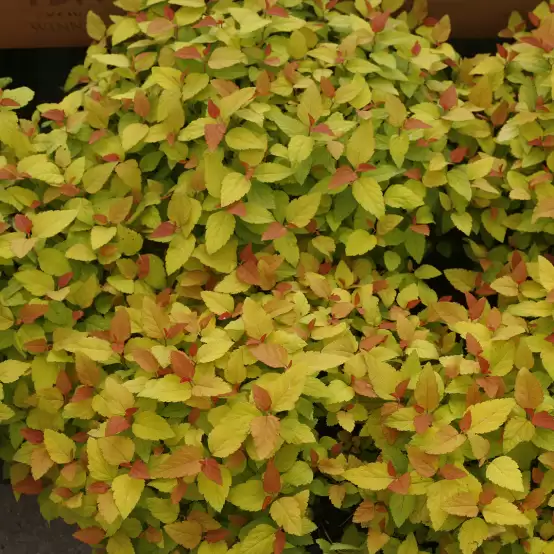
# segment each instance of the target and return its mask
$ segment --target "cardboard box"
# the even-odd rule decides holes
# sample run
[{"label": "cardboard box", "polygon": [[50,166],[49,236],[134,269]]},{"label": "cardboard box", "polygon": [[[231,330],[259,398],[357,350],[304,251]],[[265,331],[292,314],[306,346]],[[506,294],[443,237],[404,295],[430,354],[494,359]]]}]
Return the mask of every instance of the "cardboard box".
[{"label": "cardboard box", "polygon": [[99,14],[107,21],[110,13],[118,13],[111,0],[0,0],[0,48],[32,48],[85,46],[90,43],[86,30],[86,16],[89,10]]},{"label": "cardboard box", "polygon": [[[110,13],[117,13],[111,0],[0,0],[0,48],[31,48],[85,46],[89,43],[85,27],[86,14],[89,10],[93,10],[107,20]],[[439,17],[447,13],[451,16],[454,38],[494,38],[506,25],[510,13],[514,10],[519,10],[525,14],[533,9],[540,0],[429,0],[430,16]]]}]

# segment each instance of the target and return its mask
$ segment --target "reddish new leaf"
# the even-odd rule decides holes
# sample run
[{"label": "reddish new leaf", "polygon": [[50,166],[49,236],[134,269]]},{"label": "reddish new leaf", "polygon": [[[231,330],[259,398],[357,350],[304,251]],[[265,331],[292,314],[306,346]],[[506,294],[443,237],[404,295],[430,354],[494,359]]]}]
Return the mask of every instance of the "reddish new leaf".
[{"label": "reddish new leaf", "polygon": [[251,354],[259,361],[273,368],[277,368],[286,367],[288,360],[288,355],[286,350],[282,345],[264,342],[260,344],[250,347]]},{"label": "reddish new leaf", "polygon": [[450,110],[457,105],[458,98],[457,93],[456,86],[452,85],[441,94],[439,102],[440,106],[446,111]]},{"label": "reddish new leaf", "polygon": [[111,320],[110,327],[110,338],[111,342],[120,343],[124,343],[131,337],[131,324],[129,315],[126,309],[119,309]]},{"label": "reddish new leaf", "polygon": [[214,482],[219,485],[223,484],[221,469],[217,461],[213,458],[208,458],[202,462],[202,473],[210,480]]},{"label": "reddish new leaf", "polygon": [[44,440],[44,435],[43,431],[27,428],[23,428],[19,430],[23,438],[32,444],[41,444]]},{"label": "reddish new leaf", "polygon": [[278,494],[281,489],[281,481],[279,472],[276,467],[272,458],[267,463],[265,471],[263,477],[263,490],[268,494]]},{"label": "reddish new leaf", "polygon": [[180,503],[181,500],[185,494],[187,490],[188,486],[182,479],[178,479],[178,483],[176,487],[172,491],[170,496],[171,500],[171,503],[175,505]]},{"label": "reddish new leaf", "polygon": [[139,348],[134,348],[132,351],[132,355],[136,363],[144,370],[151,373],[156,373],[160,367],[157,360],[151,352],[145,349]]},{"label": "reddish new leaf", "polygon": [[283,551],[286,544],[286,534],[282,529],[278,529],[275,533],[275,537],[273,549],[273,554],[282,554]]},{"label": "reddish new leaf", "polygon": [[135,479],[146,480],[150,479],[149,469],[145,462],[141,460],[134,460],[133,464],[129,473],[129,476]]},{"label": "reddish new leaf", "polygon": [[30,474],[27,477],[20,481],[16,483],[13,487],[14,491],[20,494],[27,495],[38,495],[42,492],[43,488],[42,481],[39,480],[37,481],[34,480]]},{"label": "reddish new leaf", "polygon": [[262,235],[262,241],[271,240],[275,240],[284,237],[287,233],[287,229],[279,222],[276,221],[270,224],[269,224],[266,230]]},{"label": "reddish new leaf", "polygon": [[554,430],[554,416],[545,411],[540,411],[542,412],[537,412],[533,415],[532,420],[532,424],[536,426],[536,427]]},{"label": "reddish new leaf", "polygon": [[82,542],[86,544],[91,546],[99,544],[105,537],[105,531],[99,527],[89,527],[87,528],[81,529],[74,533],[73,537]]},{"label": "reddish new leaf", "polygon": [[171,365],[173,372],[184,380],[190,381],[194,378],[195,372],[195,365],[192,361],[184,352],[180,351],[172,351],[170,357],[171,361]]},{"label": "reddish new leaf", "polygon": [[411,478],[409,473],[406,473],[401,476],[393,481],[393,482],[389,484],[388,489],[393,492],[397,494],[403,495],[407,495],[411,484]]},{"label": "reddish new leaf", "polygon": [[192,46],[186,46],[188,47],[183,47],[176,51],[174,55],[178,58],[188,60],[202,60],[202,55],[196,47]]},{"label": "reddish new leaf", "polygon": [[35,322],[35,320],[41,317],[47,313],[49,309],[49,304],[28,304],[22,307],[19,313],[19,317],[22,323],[27,324],[31,324]]},{"label": "reddish new leaf", "polygon": [[150,238],[163,238],[168,237],[174,235],[177,227],[172,221],[167,221],[162,223],[151,233]]},{"label": "reddish new leaf", "polygon": [[423,129],[428,129],[432,126],[420,120],[413,118],[410,119],[406,120],[404,124],[404,129],[408,130]]},{"label": "reddish new leaf", "polygon": [[451,464],[446,464],[439,469],[439,473],[444,479],[451,480],[461,479],[467,477],[467,472]]},{"label": "reddish new leaf", "polygon": [[218,118],[220,114],[220,110],[218,106],[210,99],[208,101],[207,111],[208,109],[208,114],[211,118],[216,119]]},{"label": "reddish new leaf", "polygon": [[216,123],[214,124],[209,124],[205,125],[204,130],[204,134],[207,146],[210,152],[214,152],[217,148],[223,139],[225,135],[227,129],[225,123]]},{"label": "reddish new leaf", "polygon": [[253,397],[255,405],[261,411],[269,411],[271,408],[271,398],[269,394],[265,389],[258,385],[254,384],[252,388]]},{"label": "reddish new leaf", "polygon": [[125,431],[130,428],[130,424],[126,418],[122,416],[117,415],[109,418],[108,422],[107,420],[105,435],[108,436],[113,436]]},{"label": "reddish new leaf", "polygon": [[385,11],[377,13],[371,20],[370,24],[372,29],[374,33],[377,33],[383,31],[390,16],[390,10]]},{"label": "reddish new leaf", "polygon": [[355,171],[350,167],[346,166],[340,166],[336,171],[331,180],[329,184],[329,189],[339,188],[344,185],[349,184],[353,182],[357,179],[357,175]]},{"label": "reddish new leaf", "polygon": [[17,230],[26,234],[30,234],[32,230],[33,225],[31,220],[26,216],[22,214],[16,214],[14,217],[14,226]]}]

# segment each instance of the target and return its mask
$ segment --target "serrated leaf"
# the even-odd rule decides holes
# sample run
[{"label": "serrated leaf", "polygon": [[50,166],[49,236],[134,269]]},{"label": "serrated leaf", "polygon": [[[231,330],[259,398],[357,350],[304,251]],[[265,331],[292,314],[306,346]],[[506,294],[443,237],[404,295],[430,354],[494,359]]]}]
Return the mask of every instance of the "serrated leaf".
[{"label": "serrated leaf", "polygon": [[507,456],[500,456],[492,461],[487,467],[486,471],[486,475],[489,480],[496,484],[507,489],[516,491],[523,492],[524,488],[522,474],[515,460]]},{"label": "serrated leaf", "polygon": [[145,486],[145,481],[141,479],[132,479],[127,473],[116,477],[113,481],[111,486],[113,493],[115,503],[123,519],[127,519],[139,501]]}]

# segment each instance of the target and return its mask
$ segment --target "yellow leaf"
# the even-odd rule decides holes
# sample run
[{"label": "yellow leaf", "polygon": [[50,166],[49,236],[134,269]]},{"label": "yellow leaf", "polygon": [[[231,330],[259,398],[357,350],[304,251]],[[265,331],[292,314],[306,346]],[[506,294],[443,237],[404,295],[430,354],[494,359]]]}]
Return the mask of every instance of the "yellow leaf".
[{"label": "yellow leaf", "polygon": [[300,536],[302,535],[302,513],[299,504],[294,497],[282,497],[271,504],[270,514],[274,521],[288,533]]},{"label": "yellow leaf", "polygon": [[180,448],[171,454],[162,456],[159,464],[152,468],[151,472],[151,476],[156,479],[172,479],[190,476],[195,476],[201,471],[201,465],[200,463],[203,458],[203,453],[201,449],[197,447],[185,445]]},{"label": "yellow leaf", "polygon": [[458,536],[459,545],[462,552],[462,554],[471,554],[480,547],[482,543],[486,540],[489,534],[488,526],[481,518],[475,518],[464,522],[460,528]]},{"label": "yellow leaf", "polygon": [[341,508],[344,499],[346,495],[346,487],[343,485],[331,485],[329,488],[329,499],[332,505],[337,508]]},{"label": "yellow leaf", "polygon": [[196,397],[214,397],[224,395],[229,393],[232,391],[232,387],[220,377],[208,375],[203,375],[195,378],[192,393]]},{"label": "yellow leaf", "polygon": [[239,544],[238,549],[238,553],[243,554],[271,554],[273,551],[273,547],[275,540],[275,535],[276,529],[270,525],[264,524],[260,524],[250,530],[244,539]]},{"label": "yellow leaf", "polygon": [[194,549],[200,543],[202,535],[202,526],[197,521],[184,521],[169,524],[164,527],[164,529],[169,536],[178,544],[188,549]]},{"label": "yellow leaf", "polygon": [[141,411],[135,415],[132,427],[133,434],[137,437],[146,440],[163,440],[172,438],[176,435],[165,419],[154,412],[148,411]]},{"label": "yellow leaf", "polygon": [[104,458],[102,454],[97,440],[93,438],[89,438],[87,442],[87,448],[88,470],[92,478],[99,481],[112,481],[117,474],[117,467],[110,466]]},{"label": "yellow leaf", "polygon": [[376,529],[369,529],[366,542],[369,554],[375,554],[380,550],[387,544],[390,539],[390,536]]},{"label": "yellow leaf", "polygon": [[120,514],[114,500],[112,491],[110,490],[103,494],[98,495],[97,502],[98,509],[100,516],[107,522],[105,523],[111,524],[119,518]]},{"label": "yellow leaf", "polygon": [[101,452],[105,460],[111,465],[118,466],[124,463],[132,461],[135,451],[135,444],[131,438],[120,436],[111,436],[107,437],[98,438],[98,444]]},{"label": "yellow leaf", "polygon": [[236,404],[231,412],[218,424],[214,428],[209,434],[208,439],[208,446],[213,456],[224,458],[238,450],[248,435],[250,428],[250,422],[261,413],[255,407],[250,404]]},{"label": "yellow leaf", "polygon": [[32,216],[31,217],[33,223],[32,236],[36,238],[49,238],[54,236],[63,230],[74,221],[77,216],[78,212],[77,210],[54,210],[50,211],[44,211]]},{"label": "yellow leaf", "polygon": [[87,33],[93,40],[100,41],[103,37],[106,31],[106,27],[103,21],[96,13],[90,11],[87,13],[86,26]]},{"label": "yellow leaf", "polygon": [[479,510],[477,504],[477,499],[469,492],[462,492],[452,496],[443,502],[441,506],[444,511],[449,514],[461,517],[477,517]]},{"label": "yellow leaf", "polygon": [[535,409],[544,401],[544,393],[539,380],[526,368],[522,368],[518,373],[516,380],[514,397],[519,406],[525,409]]},{"label": "yellow leaf", "polygon": [[540,283],[548,293],[554,288],[554,266],[546,257],[539,256],[538,261],[538,278]]},{"label": "yellow leaf", "polygon": [[375,141],[373,123],[371,119],[362,121],[352,134],[346,146],[346,156],[348,160],[355,170],[360,164],[369,162],[373,155],[375,150]]},{"label": "yellow leaf", "polygon": [[389,474],[387,468],[387,464],[380,462],[375,462],[373,463],[365,464],[359,467],[346,470],[343,474],[344,478],[362,489],[369,490],[373,490],[377,491],[386,489],[393,479]]},{"label": "yellow leaf", "polygon": [[146,295],[143,300],[141,315],[142,317],[142,328],[147,337],[155,339],[165,339],[165,329],[169,328],[170,325],[169,318],[164,312],[162,308],[156,303],[154,299]]},{"label": "yellow leaf", "polygon": [[513,399],[494,399],[472,405],[468,409],[471,414],[471,425],[469,430],[476,434],[482,434],[494,431],[500,427],[506,420],[516,404]]},{"label": "yellow leaf", "polygon": [[202,473],[199,474],[197,478],[198,490],[212,508],[219,512],[222,510],[229,493],[232,480],[231,472],[225,467],[221,467],[222,484],[220,485],[209,479]]},{"label": "yellow leaf", "polygon": [[145,486],[145,481],[141,479],[132,479],[127,473],[116,477],[112,483],[112,489],[115,503],[121,515],[122,519],[126,519],[133,510],[140,499]]},{"label": "yellow leaf", "polygon": [[286,217],[287,221],[299,228],[306,227],[316,214],[321,201],[321,194],[317,193],[305,194],[291,201],[286,209]]},{"label": "yellow leaf", "polygon": [[31,454],[31,472],[34,480],[39,480],[42,476],[48,472],[50,468],[54,465],[54,461],[50,457],[46,448],[43,443],[35,447]]},{"label": "yellow leaf", "polygon": [[261,304],[250,298],[247,297],[243,305],[242,319],[246,333],[251,338],[259,339],[270,334],[273,330],[273,323],[271,318],[267,313]]},{"label": "yellow leaf", "polygon": [[228,501],[230,502],[242,510],[254,512],[258,512],[262,510],[263,505],[266,495],[263,489],[263,484],[261,480],[252,479],[244,483],[234,486],[229,493]]},{"label": "yellow leaf", "polygon": [[76,445],[70,438],[63,434],[47,428],[44,432],[44,443],[50,457],[55,463],[62,464],[66,464],[70,462],[74,459]]},{"label": "yellow leaf", "polygon": [[31,366],[29,363],[19,361],[15,360],[7,360],[0,363],[0,382],[5,383],[12,383],[18,380]]},{"label": "yellow leaf", "polygon": [[522,474],[515,460],[507,456],[500,456],[492,461],[487,467],[486,472],[487,479],[499,486],[503,487],[507,489],[520,492],[524,492],[523,478]]},{"label": "yellow leaf", "polygon": [[510,275],[506,275],[495,280],[491,284],[491,288],[500,294],[504,296],[511,297],[517,297],[519,293],[519,289],[518,285]]},{"label": "yellow leaf", "polygon": [[440,402],[439,387],[438,389],[437,379],[440,378],[432,368],[430,364],[427,364],[421,372],[418,379],[414,394],[415,399],[418,405],[425,409],[428,413],[434,411],[438,406]]},{"label": "yellow leaf", "polygon": [[260,460],[269,458],[274,451],[278,443],[280,435],[280,420],[276,417],[272,415],[262,416],[253,419],[250,423],[250,428],[257,454]]},{"label": "yellow leaf", "polygon": [[517,507],[506,499],[502,497],[496,497],[487,505],[482,509],[483,517],[487,523],[499,525],[507,525],[526,526],[530,524],[529,520],[523,513],[519,511]]},{"label": "yellow leaf", "polygon": [[275,413],[279,412],[293,410],[304,388],[306,380],[306,373],[298,366],[292,366],[277,378],[270,382],[264,384],[264,387],[270,395],[272,400],[271,409]]},{"label": "yellow leaf", "polygon": [[149,131],[148,125],[141,123],[131,123],[124,128],[121,134],[121,142],[122,146],[125,151],[131,150],[145,138]]},{"label": "yellow leaf", "polygon": [[166,375],[160,379],[151,379],[147,381],[143,389],[137,396],[144,398],[149,398],[163,402],[186,402],[192,395],[190,382],[181,382],[180,378],[176,375]]}]

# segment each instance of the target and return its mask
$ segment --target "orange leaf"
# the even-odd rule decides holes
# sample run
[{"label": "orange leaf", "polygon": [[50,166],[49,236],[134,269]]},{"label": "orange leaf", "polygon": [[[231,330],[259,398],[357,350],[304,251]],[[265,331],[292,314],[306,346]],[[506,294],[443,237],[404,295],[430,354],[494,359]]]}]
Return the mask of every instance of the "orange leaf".
[{"label": "orange leaf", "polygon": [[133,348],[132,353],[133,357],[136,363],[144,370],[151,373],[156,373],[160,368],[157,360],[151,352],[145,349],[141,348]]},{"label": "orange leaf", "polygon": [[100,543],[105,537],[105,531],[98,527],[89,527],[87,528],[81,529],[74,533],[73,537],[82,542],[89,545],[96,545]]},{"label": "orange leaf", "polygon": [[428,478],[433,477],[437,471],[440,456],[428,454],[416,447],[408,446],[407,448],[408,458],[411,465],[420,476]]},{"label": "orange leaf", "polygon": [[405,473],[400,477],[396,479],[386,487],[391,491],[401,495],[407,495],[411,484],[411,478],[409,473]]},{"label": "orange leaf", "polygon": [[464,478],[467,476],[467,473],[462,469],[455,466],[451,464],[446,464],[439,469],[439,474],[444,478],[448,480],[454,480]]},{"label": "orange leaf", "polygon": [[192,380],[195,374],[195,365],[185,353],[181,351],[171,351],[171,366],[174,373],[183,379]]},{"label": "orange leaf", "polygon": [[209,124],[205,125],[204,130],[205,139],[208,146],[209,151],[214,152],[221,142],[225,135],[227,129],[225,123],[218,123],[214,124]]},{"label": "orange leaf", "polygon": [[214,482],[219,485],[223,484],[221,469],[217,461],[213,458],[209,458],[204,460],[202,464],[202,473],[210,480]]},{"label": "orange leaf", "polygon": [[288,360],[288,354],[284,347],[281,345],[273,343],[264,343],[266,342],[250,347],[251,354],[258,360],[270,367],[275,368],[279,368],[286,367]]},{"label": "orange leaf", "polygon": [[363,524],[372,521],[375,515],[375,508],[373,503],[369,500],[365,500],[360,504],[359,504],[354,513],[353,518],[353,523],[359,523]]},{"label": "orange leaf", "polygon": [[150,479],[149,470],[147,465],[141,460],[136,460],[133,464],[129,473],[129,476],[136,479],[145,480]]},{"label": "orange leaf", "polygon": [[544,401],[544,393],[541,385],[539,381],[527,368],[524,368],[519,371],[516,379],[514,396],[517,403],[524,409],[535,409]]},{"label": "orange leaf", "polygon": [[457,105],[458,100],[456,86],[452,85],[442,93],[440,97],[439,103],[444,110],[447,111],[451,109]]},{"label": "orange leaf", "polygon": [[268,392],[263,388],[255,384],[252,388],[254,402],[257,408],[261,411],[269,411],[271,408],[271,398]]},{"label": "orange leaf", "polygon": [[255,417],[250,424],[251,433],[258,456],[262,459],[269,457],[273,452],[278,442],[280,434],[280,420],[274,415]]},{"label": "orange leaf", "polygon": [[273,550],[273,554],[282,554],[283,551],[286,543],[286,536],[285,532],[281,529],[278,529],[275,533],[275,538]]},{"label": "orange leaf", "polygon": [[131,335],[131,324],[129,315],[126,309],[119,309],[110,322],[110,336],[111,342],[121,344],[128,340]]},{"label": "orange leaf", "polygon": [[263,476],[263,490],[268,494],[276,494],[280,492],[281,488],[281,481],[279,472],[276,467],[273,458],[267,462],[266,470]]}]

